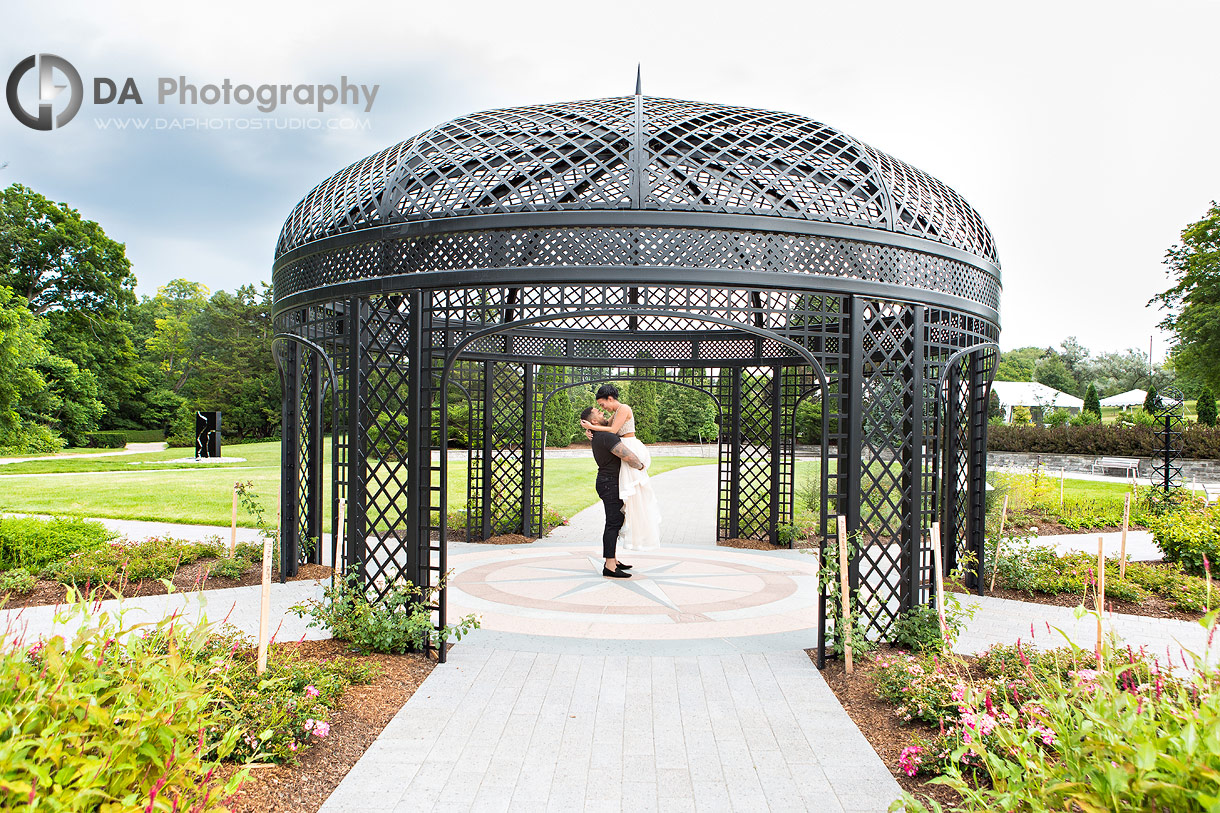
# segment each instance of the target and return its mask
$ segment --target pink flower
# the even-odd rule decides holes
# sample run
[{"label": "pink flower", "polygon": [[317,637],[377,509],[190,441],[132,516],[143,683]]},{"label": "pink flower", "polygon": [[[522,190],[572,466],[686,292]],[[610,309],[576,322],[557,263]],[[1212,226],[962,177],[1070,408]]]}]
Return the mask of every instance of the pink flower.
[{"label": "pink flower", "polygon": [[304,725],[304,729],[306,733],[310,733],[319,738],[324,738],[330,733],[330,727],[328,723],[311,719],[307,719]]},{"label": "pink flower", "polygon": [[309,698],[313,698],[319,696],[318,690],[312,685],[307,685],[304,689],[305,696]]},{"label": "pink flower", "polygon": [[900,755],[899,764],[903,771],[910,777],[914,777],[923,761],[921,754],[923,749],[918,746],[907,746],[902,751]]}]

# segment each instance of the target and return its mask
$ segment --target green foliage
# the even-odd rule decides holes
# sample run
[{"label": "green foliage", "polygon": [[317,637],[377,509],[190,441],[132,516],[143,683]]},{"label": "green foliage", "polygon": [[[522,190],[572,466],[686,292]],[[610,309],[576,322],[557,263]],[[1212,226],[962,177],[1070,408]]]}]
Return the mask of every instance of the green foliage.
[{"label": "green foliage", "polygon": [[999,419],[1002,421],[1003,415],[1003,410],[998,393],[993,390],[990,394],[988,400],[988,409],[987,414],[989,421]]},{"label": "green foliage", "polygon": [[1051,349],[1036,365],[1033,380],[1055,389],[1072,394],[1076,394],[1077,383],[1061,357]]},{"label": "green foliage", "polygon": [[1097,390],[1094,384],[1090,383],[1085,395],[1084,402],[1083,413],[1094,415],[1099,423],[1101,415],[1100,401]]},{"label": "green foliage", "polygon": [[90,433],[86,437],[86,443],[89,447],[120,449],[125,447],[128,441],[126,433],[118,431],[107,431]]},{"label": "green foliage", "polygon": [[[850,640],[854,657],[862,657],[876,649],[877,644],[868,638],[866,624],[862,622],[860,610],[863,603],[859,589],[850,590],[848,599],[851,612],[850,631],[843,619],[840,578],[838,545],[833,536],[822,552],[819,570],[820,589],[829,596],[826,631],[827,650],[837,656],[844,655],[846,643]],[[847,557],[849,561],[859,555],[859,534],[848,536],[847,545]],[[807,553],[814,553],[815,549],[801,549]]]},{"label": "green foliage", "polygon": [[1170,511],[1154,520],[1151,525],[1154,540],[1163,553],[1167,561],[1179,563],[1187,572],[1196,575],[1203,575],[1205,571],[1204,557],[1211,563],[1220,562],[1220,506],[1213,506],[1205,510],[1178,510]]},{"label": "green foliage", "polygon": [[[1155,430],[1152,417],[1141,409],[1132,414],[1133,423],[1095,424],[1064,427],[1017,426],[1017,417],[1020,407],[1015,407],[1013,426],[992,427],[988,433],[988,451],[997,451],[1104,456],[1151,457],[1156,454],[1162,443]],[[1181,439],[1181,457],[1189,459],[1220,459],[1220,428],[1195,423],[1185,426]]]},{"label": "green foliage", "polygon": [[997,369],[996,380],[1005,381],[1034,381],[1035,366],[1044,353],[1043,348],[1033,347],[1024,347],[1001,353],[1000,361]]},{"label": "green foliage", "polygon": [[933,604],[919,604],[903,612],[890,630],[889,637],[893,644],[919,652],[938,652],[950,648],[964,627],[966,620],[973,616],[973,608],[963,608],[954,592],[945,592],[945,612],[946,636],[941,636],[938,612]]},{"label": "green foliage", "polygon": [[30,517],[0,518],[0,570],[21,567],[36,573],[51,564],[81,552],[99,549],[117,537],[117,533],[108,530],[99,522],[73,518],[42,519]]},{"label": "green foliage", "polygon": [[[996,585],[1002,588],[1032,593],[1080,596],[1081,602],[1096,591],[1096,556],[1090,553],[1076,552],[1059,556],[1054,548],[1019,538],[1004,541],[996,559],[994,539],[988,542],[988,564],[996,568]],[[1157,564],[1128,562],[1125,571],[1126,579],[1119,579],[1118,559],[1106,558],[1106,598],[1139,602],[1154,594],[1169,602],[1178,610],[1189,612],[1206,612],[1211,601],[1206,581],[1188,573],[1177,563]],[[990,581],[991,566],[985,576]]]},{"label": "green foliage", "polygon": [[660,384],[658,440],[680,442],[714,442],[718,435],[716,423],[717,409],[714,401],[705,393],[678,385]]},{"label": "green foliage", "polygon": [[123,431],[129,443],[144,443],[161,442],[165,440],[165,431],[162,429],[139,429],[133,430],[129,429]]},{"label": "green foliage", "polygon": [[45,576],[65,584],[81,586],[130,581],[171,578],[181,565],[193,563],[201,559],[222,557],[222,552],[218,546],[208,542],[189,542],[168,538],[153,537],[137,542],[116,541],[96,548],[84,550],[49,564],[43,569]]},{"label": "green foliage", "polygon": [[1213,390],[1205,384],[1199,392],[1196,404],[1196,412],[1199,423],[1214,428],[1217,424],[1217,410],[1216,399]]},{"label": "green foliage", "polygon": [[1032,417],[1029,408],[1025,406],[1018,405],[1013,407],[1011,415],[1011,422],[1013,426],[1020,427],[1025,427],[1030,425],[1032,421]]},{"label": "green foliage", "polygon": [[243,731],[224,724],[212,675],[225,667],[224,655],[202,656],[209,633],[207,627],[192,627],[170,617],[140,630],[122,625],[121,617],[91,614],[88,602],[78,601],[56,618],[67,625],[81,624],[70,642],[58,635],[25,651],[16,647],[0,653],[0,800],[0,808],[62,811],[223,810],[222,801],[246,778],[244,769],[222,784],[216,774],[217,760],[231,757]]},{"label": "green foliage", "polygon": [[[821,399],[815,396],[803,400],[798,404],[795,416],[797,442],[807,444],[820,444],[822,432],[822,406]],[[832,436],[838,433],[838,416],[832,416],[829,421],[829,431]]]},{"label": "green foliage", "polygon": [[1168,311],[1160,326],[1174,334],[1177,341],[1172,357],[1174,368],[1185,376],[1206,384],[1214,391],[1220,388],[1220,367],[1215,362],[1220,356],[1220,205],[1213,201],[1202,220],[1191,224],[1182,231],[1180,243],[1167,251],[1164,263],[1174,285],[1153,299]]},{"label": "green foliage", "polygon": [[1162,407],[1162,401],[1155,387],[1150,386],[1147,391],[1145,399],[1143,403],[1143,409],[1145,413],[1152,415]]},{"label": "green foliage", "polygon": [[11,591],[22,594],[31,592],[35,589],[37,582],[36,578],[27,570],[23,568],[14,569],[0,572],[0,593]]},{"label": "green foliage", "polygon": [[426,645],[443,646],[450,638],[458,640],[468,631],[480,626],[473,613],[438,631],[433,626],[430,604],[438,586],[423,590],[409,583],[393,585],[379,601],[370,602],[355,573],[336,579],[334,586],[325,588],[323,601],[312,600],[290,609],[300,617],[311,616],[309,626],[328,629],[335,638],[346,641],[363,651],[398,653],[421,651]]},{"label": "green foliage", "polygon": [[0,284],[0,451],[19,454],[58,451],[62,444],[57,445],[52,434],[31,415],[30,405],[48,386],[38,367],[49,355],[44,341],[45,325],[36,320],[24,302],[8,288]]},{"label": "green foliage", "polygon": [[1057,427],[1067,425],[1073,416],[1067,409],[1062,408],[1058,408],[1053,410],[1045,416],[1044,420],[1046,424],[1053,427]]},{"label": "green foliage", "polygon": [[[637,380],[626,386],[621,400],[631,406],[636,422],[636,434],[638,439],[646,444],[659,442],[659,394],[658,385],[655,381]],[[639,369],[640,374],[647,374],[652,371],[646,369]]]},{"label": "green foliage", "polygon": [[[574,391],[579,391],[579,388],[561,390],[555,393],[548,403],[544,414],[546,429],[546,445],[554,447],[568,447],[577,437],[584,437],[578,420],[579,410],[584,407],[575,403],[572,397]],[[590,397],[586,404],[593,403]],[[553,376],[559,373],[546,373]],[[551,368],[539,368],[544,371]]]}]

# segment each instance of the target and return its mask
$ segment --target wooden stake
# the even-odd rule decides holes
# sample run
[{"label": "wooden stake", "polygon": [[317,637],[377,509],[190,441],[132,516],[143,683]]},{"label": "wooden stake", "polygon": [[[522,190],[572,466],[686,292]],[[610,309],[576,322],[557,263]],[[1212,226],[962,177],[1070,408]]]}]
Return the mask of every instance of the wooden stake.
[{"label": "wooden stake", "polygon": [[237,528],[238,492],[236,483],[233,490],[232,503],[231,534],[230,548],[229,552],[230,558],[234,558],[235,552]]},{"label": "wooden stake", "polygon": [[1098,566],[1096,602],[1097,622],[1097,638],[1096,651],[1099,664],[1102,658],[1103,631],[1102,614],[1104,607],[1105,585],[1104,537],[1098,536]]},{"label": "wooden stake", "polygon": [[273,543],[278,542],[280,531],[280,514],[277,508],[275,532],[273,536],[265,536],[263,553],[261,600],[257,666],[256,673],[262,675],[266,669],[267,659],[270,606],[270,588],[272,567]]},{"label": "wooden stake", "polygon": [[947,627],[944,606],[944,595],[942,565],[941,536],[940,522],[933,522],[931,526],[931,543],[933,563],[935,594],[941,638],[945,640],[947,636]]},{"label": "wooden stake", "polygon": [[1061,467],[1061,478],[1060,501],[1060,507],[1062,510],[1064,503],[1064,495],[1065,473],[1065,467]]},{"label": "wooden stake", "polygon": [[839,515],[837,519],[837,526],[841,591],[842,621],[844,629],[840,631],[844,642],[845,669],[848,674],[853,673],[851,634],[852,627],[849,591],[847,548],[846,516]]},{"label": "wooden stake", "polygon": [[996,544],[995,559],[993,563],[992,575],[990,585],[990,590],[994,591],[999,559],[1000,547],[1003,541],[1003,534],[1009,498],[1007,494],[1004,497]]},{"label": "wooden stake", "polygon": [[338,537],[337,544],[332,546],[333,554],[332,568],[335,573],[343,575],[340,564],[341,558],[344,554],[339,546],[343,544],[346,540],[345,526],[346,502],[345,498],[339,498],[338,505],[338,518],[337,529]]},{"label": "wooden stake", "polygon": [[1129,524],[1129,519],[1131,499],[1130,493],[1125,495],[1125,499],[1120,550],[1119,574],[1120,580],[1125,580],[1126,551],[1127,535]]}]

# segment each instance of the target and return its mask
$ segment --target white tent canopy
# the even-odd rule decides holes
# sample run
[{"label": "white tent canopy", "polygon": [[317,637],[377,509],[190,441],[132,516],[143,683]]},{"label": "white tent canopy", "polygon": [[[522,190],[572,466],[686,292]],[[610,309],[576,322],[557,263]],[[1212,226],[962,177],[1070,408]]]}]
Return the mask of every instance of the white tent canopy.
[{"label": "white tent canopy", "polygon": [[1140,389],[1134,389],[1126,392],[1111,396],[1100,400],[1100,405],[1104,407],[1124,407],[1140,405],[1142,406],[1147,396],[1147,391]]},{"label": "white tent canopy", "polygon": [[995,381],[992,386],[999,398],[1001,405],[1006,408],[1014,406],[1079,409],[1083,408],[1083,400],[1079,398],[1037,382],[1023,382]]}]

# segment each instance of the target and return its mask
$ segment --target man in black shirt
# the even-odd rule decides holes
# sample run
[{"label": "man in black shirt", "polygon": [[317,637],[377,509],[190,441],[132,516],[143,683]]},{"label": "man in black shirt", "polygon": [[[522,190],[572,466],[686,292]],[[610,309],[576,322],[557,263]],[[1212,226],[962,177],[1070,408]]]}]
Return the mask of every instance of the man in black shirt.
[{"label": "man in black shirt", "polygon": [[[606,515],[605,527],[603,533],[603,554],[605,561],[602,576],[610,578],[628,578],[631,574],[626,571],[632,566],[619,563],[616,558],[616,548],[618,535],[624,523],[623,502],[619,496],[619,474],[621,461],[625,461],[634,468],[643,469],[644,465],[635,454],[622,444],[619,437],[612,432],[591,432],[592,451],[598,468],[595,484],[598,495],[602,499]],[[601,411],[589,406],[581,414],[580,418],[601,425],[609,423]]]}]

